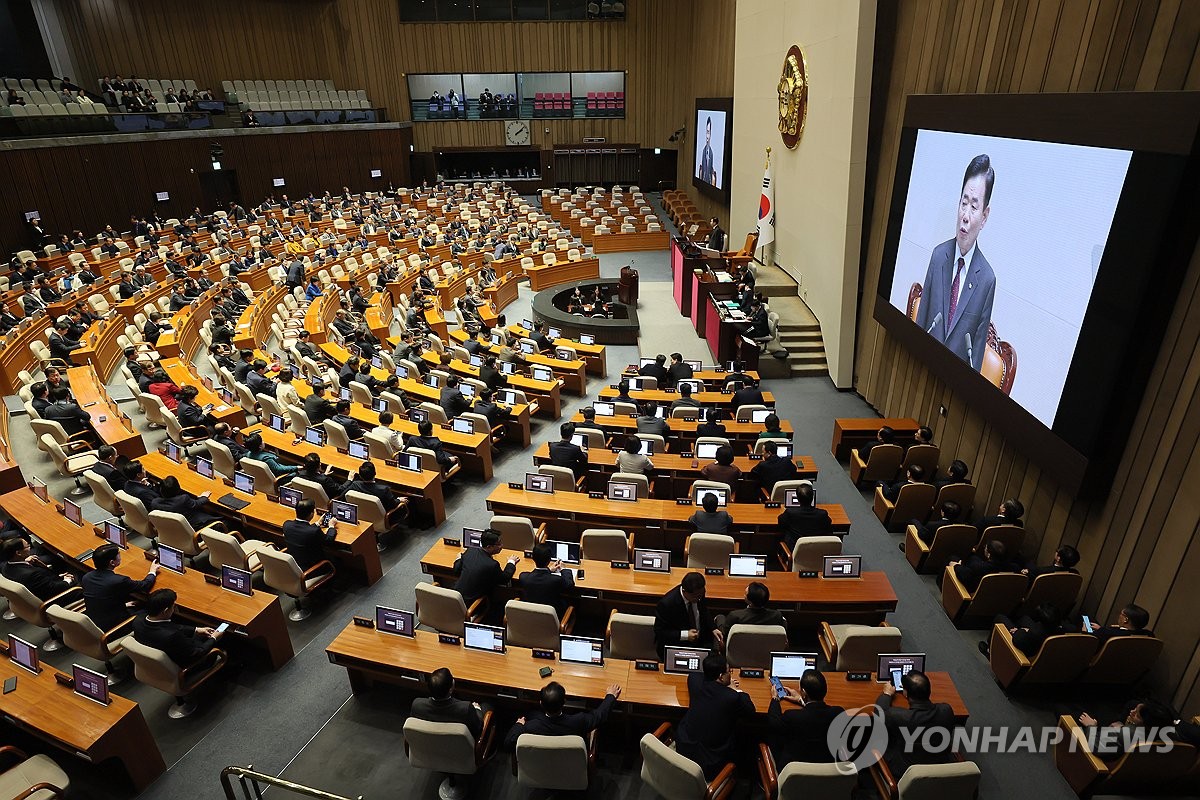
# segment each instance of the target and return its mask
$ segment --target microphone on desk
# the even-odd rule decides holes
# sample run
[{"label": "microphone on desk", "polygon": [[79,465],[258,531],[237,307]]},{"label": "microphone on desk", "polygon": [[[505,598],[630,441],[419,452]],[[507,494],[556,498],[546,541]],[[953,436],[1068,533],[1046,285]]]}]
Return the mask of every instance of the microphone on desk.
[{"label": "microphone on desk", "polygon": [[927,329],[926,333],[931,333],[932,331],[938,324],[942,319],[942,314],[939,312],[935,317],[930,325]]},{"label": "microphone on desk", "polygon": [[970,334],[966,332],[965,339],[969,365],[970,364],[973,363],[972,340]]}]

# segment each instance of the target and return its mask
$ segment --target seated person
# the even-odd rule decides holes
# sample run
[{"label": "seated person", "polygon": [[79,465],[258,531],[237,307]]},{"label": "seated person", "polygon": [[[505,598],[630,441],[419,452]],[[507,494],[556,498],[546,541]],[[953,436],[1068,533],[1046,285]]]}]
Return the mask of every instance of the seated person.
[{"label": "seated person", "polygon": [[695,376],[692,367],[683,360],[683,355],[677,352],[670,355],[671,363],[666,372],[666,386],[676,386],[679,380],[691,379]]},{"label": "seated person", "polygon": [[156,311],[151,313],[143,328],[143,337],[146,342],[152,345],[156,345],[160,336],[164,333],[172,330],[170,324],[164,320],[161,312]]},{"label": "seated person", "polygon": [[380,501],[389,520],[401,509],[407,506],[408,502],[407,498],[396,495],[388,485],[377,482],[376,478],[377,470],[375,464],[371,461],[364,461],[357,471],[355,478],[342,485],[340,494],[344,496],[346,492],[353,491],[375,497]]},{"label": "seated person", "polygon": [[553,558],[553,547],[545,543],[537,543],[532,549],[532,558],[535,565],[534,569],[521,575],[516,582],[522,593],[522,599],[528,602],[552,606],[561,617],[565,612],[569,604],[569,599],[563,595],[575,587],[572,575],[569,571],[563,572],[561,563]]},{"label": "seated person", "polygon": [[[445,452],[440,438],[433,435],[433,425],[428,419],[418,423],[418,436],[410,436],[405,446],[406,451],[412,448],[419,448],[433,451],[438,467],[445,471],[457,464],[459,460],[458,456],[451,455]],[[422,465],[426,468],[431,468],[431,465]]]},{"label": "seated person", "polygon": [[148,393],[158,397],[169,411],[175,412],[178,406],[178,396],[180,389],[163,369],[158,369],[154,373],[147,388]]},{"label": "seated person", "polygon": [[362,438],[364,432],[360,423],[351,416],[351,401],[347,400],[338,400],[335,406],[335,414],[328,420],[340,425],[345,429],[347,436],[350,440],[357,440]]},{"label": "seated person", "polygon": [[419,697],[413,700],[410,711],[411,717],[432,722],[458,723],[466,726],[476,741],[483,731],[484,708],[478,703],[453,698],[454,681],[451,671],[445,667],[434,670],[430,675],[427,682],[430,693],[430,698]]},{"label": "seated person", "polygon": [[[888,745],[884,757],[895,779],[899,780],[909,765],[946,763],[952,759],[950,748],[946,746],[938,751],[927,750],[923,745],[926,741],[938,742],[949,741],[955,721],[954,711],[949,704],[931,702],[931,685],[927,675],[919,671],[912,671],[902,677],[902,687],[908,701],[908,708],[899,708],[892,705],[896,690],[892,683],[887,683],[876,702],[882,711],[888,734]],[[945,728],[945,735],[913,735],[929,728]],[[909,740],[915,742],[911,748],[905,745]]]},{"label": "seated person", "polygon": [[715,456],[715,462],[707,464],[701,469],[700,473],[703,479],[725,483],[735,490],[743,472],[734,463],[734,451],[730,445],[720,445],[717,450]]},{"label": "seated person", "polygon": [[823,536],[832,534],[832,521],[827,511],[815,505],[815,495],[813,487],[803,485],[796,488],[798,507],[785,507],[778,518],[779,534],[789,547],[794,549],[796,541],[800,538],[810,536]]},{"label": "seated person", "polygon": [[699,765],[708,781],[714,780],[727,763],[734,761],[738,738],[737,724],[755,717],[755,706],[749,695],[741,690],[738,680],[733,679],[725,656],[713,652],[704,659],[701,671],[692,672],[687,675],[688,708],[677,727],[676,752]]},{"label": "seated person", "polygon": [[235,461],[238,462],[248,454],[248,448],[244,446],[240,429],[235,429],[227,423],[222,422],[215,425],[214,430],[213,440],[227,448]]},{"label": "seated person", "polygon": [[70,589],[77,579],[69,572],[56,572],[45,560],[33,554],[28,537],[21,535],[6,539],[0,549],[4,562],[0,567],[0,573],[9,580],[22,585],[38,599],[44,602],[57,596]]},{"label": "seated person", "polygon": [[781,431],[781,421],[777,414],[772,413],[765,416],[764,423],[765,429],[758,434],[757,439],[767,439],[771,438],[780,439],[785,439],[789,437]]},{"label": "seated person", "polygon": [[713,493],[708,493],[703,497],[701,509],[697,510],[689,517],[688,522],[697,533],[728,534],[733,524],[733,517],[723,509],[719,510],[717,497]]},{"label": "seated person", "polygon": [[960,484],[969,484],[970,482],[967,477],[969,472],[969,468],[965,462],[956,458],[947,469],[947,477],[936,480],[934,484],[939,490],[944,486]]},{"label": "seated person", "polygon": [[1023,519],[1024,507],[1020,500],[1012,498],[1002,502],[996,515],[985,516],[977,523],[977,527],[981,534],[989,527],[1000,525],[1014,525],[1018,527],[1023,527]]},{"label": "seated person", "polygon": [[1031,582],[1041,575],[1061,572],[1068,573],[1078,573],[1076,566],[1081,558],[1077,549],[1071,545],[1061,545],[1056,551],[1051,564],[1045,567],[1031,566],[1022,569],[1021,573],[1029,576]]},{"label": "seated person", "polygon": [[458,376],[451,374],[446,379],[445,386],[440,390],[439,403],[448,418],[453,418],[464,412],[470,410],[471,403],[462,393]]},{"label": "seated person", "polygon": [[906,450],[915,445],[929,445],[933,444],[933,430],[925,425],[919,427],[914,434],[913,439],[906,447]]},{"label": "seated person", "polygon": [[299,471],[299,466],[282,463],[275,452],[265,448],[261,435],[256,432],[245,438],[244,444],[246,452],[243,457],[252,459],[263,463],[278,481],[285,481]]},{"label": "seated person", "polygon": [[1094,622],[1091,623],[1091,633],[1103,642],[1111,638],[1136,635],[1143,636],[1154,636],[1153,631],[1147,627],[1150,619],[1149,612],[1137,605],[1131,603],[1123,608],[1119,613],[1116,623],[1104,626]]},{"label": "seated person", "polygon": [[313,384],[311,394],[304,398],[303,407],[311,425],[317,425],[336,414],[336,406],[325,396],[326,384],[322,382]]},{"label": "seated person", "polygon": [[[923,523],[916,519],[911,519],[907,524],[916,528],[919,537],[926,545],[932,545],[936,534],[937,530],[946,525],[958,524],[961,513],[961,506],[953,501],[945,501],[940,506],[938,519]],[[900,543],[900,549],[904,550],[904,543]]]},{"label": "seated person", "polygon": [[492,390],[482,390],[479,394],[476,404],[471,409],[473,413],[480,414],[487,418],[489,424],[493,429],[500,425],[511,416],[511,409],[494,401],[494,396]]},{"label": "seated person", "polygon": [[911,485],[919,485],[924,483],[924,468],[916,464],[912,464],[907,469],[904,478],[890,483],[881,483],[884,497],[892,503],[896,502],[902,489],[906,486]]},{"label": "seated person", "polygon": [[551,465],[563,467],[571,469],[576,481],[586,475],[588,468],[588,457],[585,451],[571,441],[575,431],[574,424],[567,422],[560,425],[560,441],[549,443],[548,450]]},{"label": "seated person", "polygon": [[195,386],[184,385],[174,397],[176,402],[175,415],[184,429],[196,427],[207,427],[211,429],[215,428],[214,418],[201,406],[195,401],[198,396],[198,390]]},{"label": "seated person", "polygon": [[130,616],[134,594],[147,594],[154,585],[159,567],[158,560],[152,561],[146,575],[142,580],[136,581],[115,571],[122,561],[122,549],[115,544],[105,544],[95,549],[92,559],[95,569],[83,575],[81,581],[85,605],[85,613],[103,631],[108,631],[116,627]]},{"label": "seated person", "polygon": [[389,411],[383,411],[378,414],[379,422],[370,432],[376,436],[387,441],[393,457],[404,448],[404,442],[402,432],[391,427],[395,418],[393,413]]},{"label": "seated person", "polygon": [[705,601],[706,585],[704,575],[699,572],[689,572],[683,578],[680,585],[666,593],[657,603],[655,613],[655,644],[661,661],[665,646],[723,646],[723,636],[709,612]]},{"label": "seated person", "polygon": [[319,484],[330,500],[340,496],[343,482],[329,473],[333,470],[332,465],[325,466],[319,453],[313,452],[305,455],[300,470],[294,476]]},{"label": "seated person", "polygon": [[814,669],[804,670],[799,682],[799,691],[785,685],[783,701],[800,706],[783,712],[781,700],[773,695],[768,710],[768,724],[771,742],[770,746],[777,770],[781,771],[788,764],[795,762],[818,763],[831,763],[836,760],[829,748],[829,729],[832,723],[845,710],[840,706],[827,705],[824,701],[828,688],[825,675]]},{"label": "seated person", "polygon": [[125,475],[121,467],[122,462],[115,448],[110,445],[104,444],[97,449],[98,462],[90,469],[105,479],[105,480],[114,492],[122,489],[126,481]]},{"label": "seated person", "polygon": [[69,437],[90,430],[91,419],[89,414],[72,399],[69,390],[61,385],[49,391],[50,402],[41,413],[44,420],[58,422]]},{"label": "seated person", "polygon": [[795,479],[797,472],[796,466],[790,457],[784,458],[779,456],[776,441],[767,441],[763,447],[763,459],[751,469],[751,477],[769,494],[778,481]]},{"label": "seated person", "polygon": [[193,496],[181,488],[178,479],[173,475],[167,475],[159,484],[159,497],[153,500],[148,510],[153,511],[162,511],[181,514],[185,517],[195,530],[214,525],[223,529],[222,517],[203,511],[211,495],[211,491],[207,491],[198,496]]},{"label": "seated person", "polygon": [[645,441],[635,436],[628,436],[623,449],[616,457],[616,471],[619,472],[648,475],[654,470],[654,464],[649,457],[640,453]]},{"label": "seated person", "polygon": [[769,588],[763,583],[754,581],[747,585],[745,593],[746,607],[732,611],[727,615],[718,616],[715,621],[722,634],[723,640],[727,641],[730,629],[736,624],[761,625],[776,625],[788,627],[782,611],[767,608],[770,598]]},{"label": "seated person", "polygon": [[276,398],[278,386],[276,382],[266,376],[268,364],[262,359],[257,359],[252,362],[251,370],[247,374],[245,382],[253,395],[262,394],[272,398]]},{"label": "seated person", "polygon": [[152,502],[161,496],[157,487],[150,485],[141,462],[131,460],[122,467],[125,474],[126,482],[122,490],[142,503],[148,513],[151,509]]},{"label": "seated person", "polygon": [[714,408],[708,409],[704,416],[704,421],[699,424],[696,431],[698,437],[725,437],[728,431],[723,423],[728,418],[728,414],[722,409]]},{"label": "seated person", "polygon": [[678,396],[671,404],[669,409],[672,413],[676,408],[691,408],[700,409],[700,403],[692,397],[692,388],[690,384],[685,384],[679,387]]},{"label": "seated person", "polygon": [[618,395],[614,398],[614,402],[630,403],[636,405],[637,400],[629,394],[630,384],[627,379],[623,378],[617,384]]},{"label": "seated person", "polygon": [[604,724],[616,699],[620,695],[621,687],[615,684],[608,687],[605,697],[595,710],[563,714],[566,698],[566,692],[563,686],[554,680],[541,689],[539,711],[518,718],[503,742],[506,750],[515,751],[518,738],[524,733],[543,735],[573,735],[585,737],[593,730]]},{"label": "seated person", "polygon": [[655,356],[655,363],[647,364],[639,368],[638,375],[644,376],[654,377],[660,387],[665,387],[667,378],[666,357],[663,353]]},{"label": "seated person", "polygon": [[178,666],[185,669],[195,666],[214,649],[222,634],[210,627],[198,627],[173,621],[176,608],[177,596],[174,590],[163,588],[150,593],[144,610],[135,620],[133,627],[133,638],[140,643],[162,651]]},{"label": "seated person", "polygon": [[868,462],[871,450],[876,446],[880,444],[889,444],[893,443],[895,435],[894,429],[889,426],[883,426],[877,431],[875,439],[861,445],[857,448],[858,456],[864,463]]},{"label": "seated person", "polygon": [[[490,527],[482,532],[480,547],[466,547],[453,564],[453,573],[457,578],[454,589],[460,593],[468,607],[481,597],[490,597],[496,588],[509,585],[521,556],[511,555],[502,569],[494,557],[502,551],[499,533]],[[490,616],[498,618],[500,609],[489,609]]]},{"label": "seated person", "polygon": [[508,381],[507,377],[498,370],[497,357],[489,355],[486,358],[483,365],[479,369],[479,379],[485,383],[490,390],[496,390],[507,385]]},{"label": "seated person", "polygon": [[669,432],[668,425],[666,421],[657,417],[655,403],[647,402],[641,405],[641,415],[636,418],[636,432],[661,436],[666,438]]},{"label": "seated person", "polygon": [[[993,621],[1008,629],[1015,647],[1027,657],[1032,658],[1036,655],[1046,638],[1064,632],[1064,622],[1062,613],[1053,603],[1042,603],[1030,612],[1014,621],[1006,615],[998,615]],[[978,647],[981,653],[987,657],[990,653],[989,640],[979,641]]]},{"label": "seated person", "polygon": [[306,571],[325,559],[325,547],[334,543],[337,533],[335,524],[331,522],[325,531],[312,522],[316,508],[312,500],[305,498],[298,501],[295,510],[295,519],[284,521],[282,528],[286,552],[292,556],[301,570]]},{"label": "seated person", "polygon": [[[1097,743],[1091,752],[1102,760],[1111,762],[1119,759],[1133,742],[1149,742],[1161,737],[1160,733],[1164,728],[1173,727],[1177,716],[1171,708],[1160,702],[1153,700],[1134,700],[1127,704],[1122,715],[1116,720],[1110,723],[1107,727],[1121,730],[1121,735],[1111,739],[1089,736],[1089,740]],[[1100,723],[1091,714],[1084,712],[1078,716],[1078,723],[1086,728],[1100,727]]]},{"label": "seated person", "polygon": [[1003,542],[996,540],[991,540],[985,545],[983,558],[973,552],[963,561],[951,561],[948,566],[953,569],[955,576],[970,593],[976,591],[982,578],[989,574],[1012,571],[1007,559],[1007,549]]}]

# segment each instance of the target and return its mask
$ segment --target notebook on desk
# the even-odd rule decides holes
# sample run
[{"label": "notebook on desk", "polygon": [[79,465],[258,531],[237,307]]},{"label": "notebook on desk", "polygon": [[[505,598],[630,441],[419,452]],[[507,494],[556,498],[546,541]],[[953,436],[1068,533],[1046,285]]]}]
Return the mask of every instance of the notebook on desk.
[{"label": "notebook on desk", "polygon": [[240,510],[250,505],[250,502],[242,500],[235,496],[231,493],[227,493],[217,500],[218,503],[234,510]]}]

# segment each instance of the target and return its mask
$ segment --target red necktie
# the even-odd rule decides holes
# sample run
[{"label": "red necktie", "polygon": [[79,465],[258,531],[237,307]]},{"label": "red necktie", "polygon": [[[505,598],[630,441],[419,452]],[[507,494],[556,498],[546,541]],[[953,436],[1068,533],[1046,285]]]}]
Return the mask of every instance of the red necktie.
[{"label": "red necktie", "polygon": [[958,303],[960,282],[961,273],[965,263],[963,258],[959,256],[951,288],[951,295],[949,307],[949,312],[946,326],[947,332],[952,327],[954,320]]}]

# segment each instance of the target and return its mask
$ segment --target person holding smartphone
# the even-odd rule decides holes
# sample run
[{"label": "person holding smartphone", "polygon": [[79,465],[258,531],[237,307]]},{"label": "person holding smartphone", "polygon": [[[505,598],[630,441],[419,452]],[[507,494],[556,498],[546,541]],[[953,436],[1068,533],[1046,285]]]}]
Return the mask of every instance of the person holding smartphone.
[{"label": "person holding smartphone", "polygon": [[[953,756],[948,748],[938,752],[930,752],[921,748],[921,741],[943,741],[941,736],[916,738],[916,748],[911,750],[904,748],[905,738],[900,732],[934,728],[945,728],[947,742],[955,722],[954,712],[949,704],[931,702],[931,682],[924,672],[914,670],[900,677],[901,689],[897,689],[893,682],[888,682],[876,702],[882,711],[889,736],[889,744],[884,757],[894,777],[898,780],[909,765],[946,763]],[[908,699],[908,708],[898,708],[893,705],[893,699],[898,692],[902,692]]]},{"label": "person holding smartphone", "polygon": [[158,589],[149,595],[144,611],[136,617],[133,627],[133,636],[139,643],[161,650],[181,668],[191,669],[208,656],[225,631],[209,627],[198,627],[177,622],[172,619],[176,611],[177,593],[170,589]]},{"label": "person holding smartphone", "polygon": [[[773,697],[768,709],[769,743],[777,769],[781,770],[791,762],[830,763],[835,760],[827,742],[828,730],[834,719],[844,711],[843,707],[824,703],[828,688],[825,676],[815,669],[806,669],[799,680],[799,690],[779,685],[782,696]],[[783,702],[799,707],[784,711]]]}]

